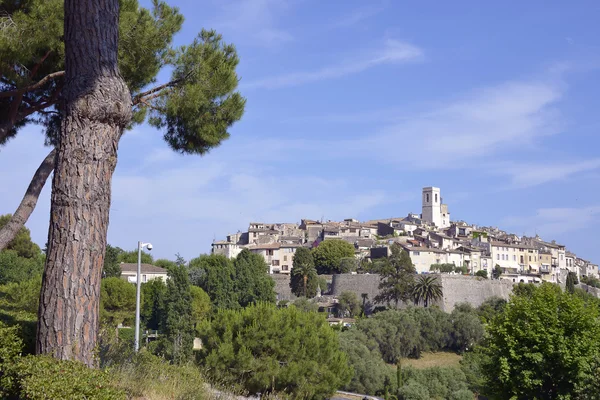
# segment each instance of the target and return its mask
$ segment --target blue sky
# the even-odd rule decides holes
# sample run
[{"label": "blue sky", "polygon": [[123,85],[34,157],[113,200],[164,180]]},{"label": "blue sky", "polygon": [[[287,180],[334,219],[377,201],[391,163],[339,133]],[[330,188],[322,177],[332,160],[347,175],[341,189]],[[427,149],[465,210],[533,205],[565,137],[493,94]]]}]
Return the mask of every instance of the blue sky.
[{"label": "blue sky", "polygon": [[[547,240],[556,239],[580,256],[599,262],[596,228],[600,219],[600,162],[599,147],[600,61],[600,4],[592,1],[572,3],[555,1],[498,2],[459,1],[435,2],[280,0],[172,1],[187,17],[182,32],[175,38],[178,44],[189,43],[202,27],[213,28],[238,47],[240,90],[247,100],[245,117],[231,129],[231,138],[205,157],[179,155],[169,150],[158,130],[140,125],[122,138],[113,185],[109,243],[132,250],[138,240],[153,242],[155,256],[173,258],[177,251],[187,259],[209,251],[213,238],[222,239],[227,233],[246,229],[249,221],[299,222],[300,218],[324,219],[397,217],[420,211],[420,191],[423,186],[439,186],[454,219],[498,227],[519,234],[539,234]],[[38,164],[47,152],[38,128],[30,126],[0,152],[0,213],[13,212]],[[28,225],[35,241],[46,243],[50,192],[48,184]]]}]

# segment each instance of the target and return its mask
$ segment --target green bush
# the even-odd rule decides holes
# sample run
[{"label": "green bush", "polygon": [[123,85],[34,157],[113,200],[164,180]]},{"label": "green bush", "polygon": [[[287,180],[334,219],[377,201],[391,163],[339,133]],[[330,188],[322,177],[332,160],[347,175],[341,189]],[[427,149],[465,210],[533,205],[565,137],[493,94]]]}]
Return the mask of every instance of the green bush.
[{"label": "green bush", "polygon": [[488,275],[487,270],[480,270],[475,273],[475,276],[482,277],[486,279],[488,278]]},{"label": "green bush", "polygon": [[301,311],[295,307],[279,308],[272,304],[263,303],[240,310],[220,310],[213,320],[200,328],[200,337],[204,347],[200,354],[200,360],[210,378],[228,388],[241,388],[252,394],[279,394],[289,396],[294,399],[302,398],[315,399],[327,398],[350,380],[351,372],[346,354],[341,351],[337,334],[329,326],[323,316],[318,313]]},{"label": "green bush", "polygon": [[30,356],[16,358],[12,362],[2,363],[2,377],[3,395],[12,398],[69,400],[74,399],[93,399],[102,400],[125,399],[125,393],[114,386],[111,380],[111,376],[108,372],[89,368],[83,364],[73,361],[57,360],[49,356]]},{"label": "green bush", "polygon": [[385,363],[382,358],[380,353],[378,344],[372,339],[368,339],[364,333],[355,329],[351,329],[340,333],[339,337],[341,349],[348,355],[348,361],[354,372],[352,379],[343,389],[347,391],[358,393],[374,395],[378,395],[382,393],[386,382],[395,379],[394,374],[393,367]]},{"label": "green bush", "polygon": [[474,395],[469,391],[465,375],[461,370],[455,367],[435,367],[423,369],[417,369],[410,367],[402,368],[402,380],[404,383],[398,391],[399,398],[406,399],[453,399],[460,400],[473,399]]}]

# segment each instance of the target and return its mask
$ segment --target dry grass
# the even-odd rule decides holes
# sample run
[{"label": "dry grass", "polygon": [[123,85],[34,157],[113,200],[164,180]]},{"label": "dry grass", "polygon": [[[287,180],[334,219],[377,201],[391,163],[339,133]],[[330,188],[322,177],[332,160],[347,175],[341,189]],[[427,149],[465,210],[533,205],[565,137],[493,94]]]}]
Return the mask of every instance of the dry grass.
[{"label": "dry grass", "polygon": [[401,362],[403,366],[411,366],[418,369],[422,369],[437,366],[443,367],[448,366],[453,366],[458,367],[462,356],[455,353],[447,352],[438,352],[434,353],[423,353],[420,359],[413,359],[403,358]]}]

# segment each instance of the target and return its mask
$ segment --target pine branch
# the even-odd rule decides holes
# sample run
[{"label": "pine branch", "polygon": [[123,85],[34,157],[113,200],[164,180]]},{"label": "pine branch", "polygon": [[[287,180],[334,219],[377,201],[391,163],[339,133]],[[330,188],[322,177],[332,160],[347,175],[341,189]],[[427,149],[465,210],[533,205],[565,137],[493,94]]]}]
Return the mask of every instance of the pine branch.
[{"label": "pine branch", "polygon": [[20,94],[21,92],[26,93],[37,89],[41,87],[47,83],[51,80],[55,79],[55,78],[64,76],[65,71],[59,71],[49,74],[39,81],[31,85],[21,89],[16,89],[16,90],[0,92],[0,98],[7,97],[15,96]]},{"label": "pine branch", "polygon": [[53,149],[45,158],[37,169],[21,202],[9,221],[0,231],[0,250],[5,249],[14,238],[27,221],[36,206],[40,194],[49,176],[54,169],[56,149]]}]

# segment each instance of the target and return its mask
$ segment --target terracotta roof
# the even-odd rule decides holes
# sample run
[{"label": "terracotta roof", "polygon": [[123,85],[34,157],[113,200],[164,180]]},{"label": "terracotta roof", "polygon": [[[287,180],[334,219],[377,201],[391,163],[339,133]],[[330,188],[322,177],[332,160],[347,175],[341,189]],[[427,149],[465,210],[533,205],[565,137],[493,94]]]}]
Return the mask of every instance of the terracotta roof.
[{"label": "terracotta roof", "polygon": [[[141,264],[141,272],[144,273],[163,274],[167,274],[167,270],[163,268],[149,264]],[[137,263],[121,263],[120,266],[122,272],[137,273]]]}]

